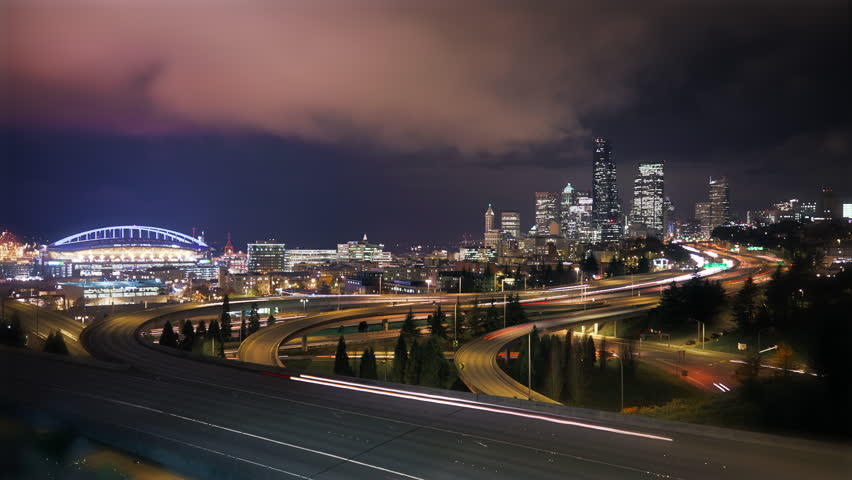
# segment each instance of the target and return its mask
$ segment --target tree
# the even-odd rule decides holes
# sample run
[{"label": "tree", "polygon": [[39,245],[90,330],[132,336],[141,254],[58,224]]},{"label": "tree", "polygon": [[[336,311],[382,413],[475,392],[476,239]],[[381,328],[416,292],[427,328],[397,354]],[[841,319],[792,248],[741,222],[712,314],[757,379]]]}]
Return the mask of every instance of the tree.
[{"label": "tree", "polygon": [[636,270],[636,273],[640,274],[649,273],[650,271],[650,260],[643,255],[639,258]]},{"label": "tree", "polygon": [[593,255],[589,254],[583,259],[580,265],[582,270],[586,276],[591,276],[597,274],[599,266]]},{"label": "tree", "polygon": [[363,352],[361,359],[359,371],[359,377],[362,378],[376,380],[378,379],[377,364],[375,354],[373,348],[371,347]]},{"label": "tree", "polygon": [[443,312],[439,303],[437,308],[429,318],[429,325],[430,335],[442,338],[447,338],[447,334],[445,326],[446,316]]},{"label": "tree", "polygon": [[507,320],[507,325],[515,325],[527,323],[527,317],[523,307],[520,302],[519,293],[513,296],[510,294],[507,300],[506,312]]},{"label": "tree", "polygon": [[181,330],[182,339],[180,341],[180,349],[187,351],[191,351],[195,340],[195,331],[192,324],[190,320],[187,319],[183,324]]},{"label": "tree", "polygon": [[360,321],[358,325],[358,332],[361,333],[367,332],[369,327],[367,321]]},{"label": "tree", "polygon": [[600,341],[599,356],[599,365],[601,373],[604,373],[606,369],[606,363],[610,353],[606,349],[606,338],[602,337]]},{"label": "tree", "polygon": [[485,315],[485,331],[488,332],[494,331],[500,328],[500,314],[492,299],[491,304]]},{"label": "tree", "polygon": [[232,336],[232,332],[231,317],[229,313],[223,312],[220,318],[220,325],[221,335],[224,341],[228,341]]},{"label": "tree", "polygon": [[354,376],[354,372],[350,364],[345,341],[343,336],[340,336],[335,356],[334,370],[333,371],[336,375]]},{"label": "tree", "polygon": [[448,378],[450,369],[448,362],[444,356],[441,346],[436,336],[430,336],[420,351],[421,362],[419,380],[419,384],[424,386],[438,388],[444,388]]},{"label": "tree", "polygon": [[793,363],[794,357],[794,352],[791,346],[785,343],[780,343],[773,360],[774,367],[778,368],[784,378],[789,378],[790,372],[794,367]]},{"label": "tree", "polygon": [[419,385],[422,366],[422,352],[421,354],[422,347],[415,341],[411,346],[405,370],[405,383],[412,385]]},{"label": "tree", "polygon": [[756,296],[757,298],[758,289],[750,275],[734,298],[732,306],[733,315],[739,329],[746,333],[752,333],[755,329],[757,317]]},{"label": "tree", "polygon": [[269,327],[273,326],[276,322],[277,321],[274,315],[273,314],[269,314],[271,315],[267,318],[266,326]]},{"label": "tree", "polygon": [[397,343],[394,352],[394,356],[391,374],[391,380],[395,382],[404,383],[405,379],[406,364],[408,359],[407,347],[404,335],[400,334],[398,337]]},{"label": "tree", "polygon": [[544,384],[544,389],[543,393],[550,398],[559,401],[563,388],[563,383],[564,379],[563,372],[564,345],[560,338],[554,335],[550,337],[549,353],[545,370],[546,374]]},{"label": "tree", "polygon": [[597,353],[594,341],[591,335],[586,336],[586,344],[584,348],[585,359],[584,360],[584,368],[588,371],[586,372],[591,372],[597,359]]},{"label": "tree", "polygon": [[261,326],[260,321],[260,316],[258,312],[258,307],[256,303],[251,304],[251,312],[249,318],[248,328],[247,335],[251,335],[255,333],[260,330]]},{"label": "tree", "polygon": [[466,329],[472,338],[475,338],[485,333],[485,324],[482,310],[478,303],[478,299],[474,299],[474,303],[472,309],[465,314]]},{"label": "tree", "polygon": [[415,323],[413,311],[410,309],[404,320],[400,330],[402,335],[406,336],[408,342],[412,342],[416,339],[419,334],[416,323]]},{"label": "tree", "polygon": [[69,356],[69,351],[65,342],[63,334],[58,330],[53,332],[49,333],[44,345],[44,352]]},{"label": "tree", "polygon": [[[214,319],[210,324],[205,341],[205,346],[202,353],[224,358],[224,344],[219,323],[219,322]],[[211,343],[208,348],[207,343]]]},{"label": "tree", "polygon": [[175,348],[178,346],[178,335],[174,331],[173,327],[170,321],[166,321],[164,324],[161,335],[159,340],[159,344],[165,346]]},{"label": "tree", "polygon": [[245,340],[248,335],[247,327],[246,324],[245,315],[241,313],[240,332],[240,341]]},{"label": "tree", "polygon": [[207,331],[206,326],[206,322],[202,319],[197,325],[195,331],[195,336],[199,338],[203,337],[206,335]]}]

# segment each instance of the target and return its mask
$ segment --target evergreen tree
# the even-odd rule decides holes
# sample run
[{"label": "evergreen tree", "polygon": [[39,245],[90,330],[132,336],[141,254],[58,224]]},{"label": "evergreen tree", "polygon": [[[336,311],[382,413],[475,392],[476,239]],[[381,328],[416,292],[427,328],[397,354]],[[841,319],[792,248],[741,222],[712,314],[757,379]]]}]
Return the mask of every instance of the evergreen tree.
[{"label": "evergreen tree", "polygon": [[268,327],[269,327],[273,326],[276,322],[277,321],[274,315],[272,314],[271,313],[267,320],[266,325]]},{"label": "evergreen tree", "polygon": [[198,322],[198,323],[195,330],[195,336],[199,338],[206,336],[207,331],[206,326],[206,321],[202,320]]},{"label": "evergreen tree", "polygon": [[586,344],[584,348],[585,359],[584,360],[584,367],[587,372],[591,372],[597,359],[597,353],[594,341],[591,335],[586,336]]},{"label": "evergreen tree", "polygon": [[260,322],[260,316],[258,312],[258,307],[256,303],[253,303],[251,307],[251,311],[249,319],[247,334],[249,336],[259,331],[261,327]]},{"label": "evergreen tree", "polygon": [[609,352],[607,351],[606,338],[602,337],[600,341],[599,356],[599,365],[601,373],[605,372],[607,364],[607,360],[609,356]]},{"label": "evergreen tree", "polygon": [[59,330],[49,333],[44,345],[44,352],[69,356],[69,351],[65,342],[64,337]]},{"label": "evergreen tree", "polygon": [[447,334],[446,329],[444,323],[446,320],[446,316],[443,312],[439,303],[436,309],[433,314],[429,316],[429,325],[430,335],[442,338],[447,338]]},{"label": "evergreen tree", "polygon": [[187,319],[183,324],[181,330],[181,334],[183,338],[180,341],[180,347],[182,350],[191,351],[195,340],[195,331],[190,320]]},{"label": "evergreen tree", "polygon": [[248,334],[246,322],[244,314],[241,314],[240,331],[240,338],[241,340],[245,340],[247,338]]},{"label": "evergreen tree", "polygon": [[650,273],[650,260],[643,255],[639,258],[636,273],[641,274]]},{"label": "evergreen tree", "polygon": [[756,300],[758,289],[751,276],[749,276],[740,290],[735,296],[732,305],[733,315],[739,329],[746,333],[750,333],[754,331],[757,318],[757,311]]},{"label": "evergreen tree", "polygon": [[165,346],[175,348],[178,346],[178,337],[174,330],[172,325],[170,321],[165,321],[162,332],[159,340],[159,344]]},{"label": "evergreen tree", "polygon": [[230,308],[229,295],[225,293],[223,300],[223,306],[222,313],[225,314],[230,312]]},{"label": "evergreen tree", "polygon": [[378,378],[377,364],[375,354],[372,347],[365,350],[362,355],[359,370],[359,377],[367,379],[377,380]]},{"label": "evergreen tree", "polygon": [[550,398],[559,401],[562,394],[564,377],[563,372],[564,346],[559,336],[550,336],[549,355],[547,361],[545,382],[544,383],[543,393]]},{"label": "evergreen tree", "polygon": [[391,374],[391,380],[395,382],[404,383],[405,379],[406,364],[408,359],[407,347],[404,335],[400,334],[394,351],[394,356]]},{"label": "evergreen tree", "polygon": [[229,341],[232,336],[232,332],[231,317],[229,313],[223,312],[220,318],[220,328],[221,334],[223,341]]},{"label": "evergreen tree", "polygon": [[519,294],[515,294],[514,296],[508,295],[506,311],[508,325],[517,325],[527,323],[528,320],[523,307],[520,302]]},{"label": "evergreen tree", "polygon": [[567,398],[577,405],[582,405],[585,398],[585,390],[588,377],[589,368],[586,368],[587,356],[584,350],[586,343],[580,339],[574,339],[569,350],[568,378],[565,380],[568,387],[568,394]]},{"label": "evergreen tree", "polygon": [[417,338],[419,334],[415,321],[413,312],[410,308],[409,311],[404,320],[400,330],[402,335],[404,335],[409,343],[413,342]]},{"label": "evergreen tree", "polygon": [[419,385],[422,366],[422,352],[421,354],[422,347],[416,342],[412,343],[405,369],[405,383],[412,385]]},{"label": "evergreen tree", "polygon": [[367,332],[369,327],[367,321],[360,321],[358,325],[358,331],[359,333],[363,333]]},{"label": "evergreen tree", "polygon": [[430,336],[420,350],[419,354],[421,363],[420,367],[419,384],[424,386],[436,388],[445,388],[449,375],[450,367],[439,342],[435,336]]},{"label": "evergreen tree", "polygon": [[478,299],[474,299],[474,305],[465,315],[466,328],[465,329],[469,334],[472,339],[480,336],[485,333],[485,321],[482,310],[478,303]]},{"label": "evergreen tree", "polygon": [[589,254],[584,259],[581,263],[581,269],[588,278],[598,273],[599,266],[593,255]]},{"label": "evergreen tree", "polygon": [[345,341],[343,335],[339,339],[335,357],[334,372],[337,375],[354,376],[354,372],[350,364]]},{"label": "evergreen tree", "polygon": [[493,301],[493,299],[489,308],[486,312],[485,319],[485,328],[486,332],[494,331],[501,328],[500,314]]}]

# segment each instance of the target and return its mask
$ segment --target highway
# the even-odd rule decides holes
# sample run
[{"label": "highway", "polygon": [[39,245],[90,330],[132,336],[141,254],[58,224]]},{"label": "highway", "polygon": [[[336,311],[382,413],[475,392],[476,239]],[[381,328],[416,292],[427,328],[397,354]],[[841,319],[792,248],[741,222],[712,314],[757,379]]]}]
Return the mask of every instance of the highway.
[{"label": "highway", "polygon": [[[38,343],[37,350],[43,348],[44,341],[51,332],[59,330],[63,335],[70,354],[76,357],[89,357],[89,352],[78,342],[85,326],[80,322],[76,321],[60,313],[37,307],[37,306],[17,301],[4,299],[5,304],[4,308],[13,313],[17,314],[21,322],[22,327],[28,332],[32,344]],[[33,342],[34,337],[39,339]],[[12,316],[8,311],[7,315]]]},{"label": "highway", "polygon": [[129,369],[103,368],[95,361],[83,364],[63,357],[0,349],[4,386],[3,401],[76,421],[81,432],[199,478],[484,478],[643,478],[654,477],[707,479],[770,476],[777,478],[841,478],[850,466],[850,449],[846,447],[674,423],[483,396],[373,382],[347,383],[309,376],[284,369],[216,359],[189,361],[190,355],[146,342],[139,334],[146,322],[216,311],[221,306],[176,305],[159,309],[116,315],[85,328],[81,341],[99,359],[129,364]]},{"label": "highway", "polygon": [[[516,398],[527,398],[541,402],[556,402],[511,378],[498,364],[498,355],[509,344],[529,334],[534,326],[541,332],[568,328],[576,324],[609,321],[623,317],[628,318],[655,307],[660,299],[654,293],[664,286],[665,281],[643,280],[636,283],[636,291],[645,292],[645,296],[633,296],[633,288],[625,292],[624,287],[614,286],[598,289],[589,295],[608,299],[608,307],[590,312],[577,312],[552,319],[501,329],[466,343],[457,351],[454,360],[459,376],[471,391],[488,395]],[[708,276],[712,275],[719,278],[729,290],[741,286],[743,280],[750,275],[758,275],[760,281],[767,279],[771,271],[766,262],[743,256],[737,256],[738,269],[718,271],[706,270],[701,274]],[[712,390],[719,379],[702,372],[697,375],[693,370],[693,375],[701,378],[692,379],[706,390]],[[672,368],[659,352],[648,350],[648,358],[658,365],[663,362],[668,370]],[[731,256],[728,252],[712,249],[719,255]],[[690,275],[676,278],[680,282],[688,280]],[[690,366],[695,365],[694,359],[690,354]],[[725,364],[722,368],[727,372],[731,365]],[[581,300],[575,296],[572,301]]]},{"label": "highway", "polygon": [[2,399],[76,420],[81,431],[202,478],[400,478],[421,479],[480,478],[593,479],[662,477],[692,479],[743,478],[765,475],[775,478],[840,478],[849,466],[849,448],[735,432],[729,436],[706,433],[701,427],[673,428],[660,421],[637,427],[628,416],[622,421],[596,420],[568,408],[554,414],[464,402],[464,398],[445,401],[413,395],[395,396],[316,383],[201,362],[190,362],[143,347],[137,353],[147,358],[127,372],[70,363],[63,359],[0,348],[6,389]]}]

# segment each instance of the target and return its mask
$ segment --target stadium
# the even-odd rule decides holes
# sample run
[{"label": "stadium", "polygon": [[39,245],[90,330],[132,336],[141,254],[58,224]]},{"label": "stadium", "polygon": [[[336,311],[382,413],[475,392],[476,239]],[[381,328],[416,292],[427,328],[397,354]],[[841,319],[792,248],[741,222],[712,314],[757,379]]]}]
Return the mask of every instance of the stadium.
[{"label": "stadium", "polygon": [[157,227],[141,226],[111,226],[86,231],[69,236],[47,245],[43,259],[47,275],[54,277],[86,277],[101,276],[111,273],[130,270],[144,270],[157,267],[191,268],[198,264],[210,248],[201,240],[182,233]]}]

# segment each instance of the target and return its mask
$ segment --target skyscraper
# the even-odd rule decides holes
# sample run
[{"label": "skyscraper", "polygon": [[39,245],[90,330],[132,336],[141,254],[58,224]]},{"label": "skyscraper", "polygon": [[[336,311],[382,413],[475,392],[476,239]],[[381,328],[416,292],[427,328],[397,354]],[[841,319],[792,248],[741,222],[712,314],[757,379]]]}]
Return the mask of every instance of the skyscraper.
[{"label": "skyscraper", "polygon": [[501,213],[501,228],[502,232],[517,240],[521,238],[521,226],[520,213],[515,211],[505,211]]},{"label": "skyscraper", "polygon": [[660,236],[665,233],[665,222],[664,170],[664,164],[660,162],[644,162],[639,164],[638,173],[634,181],[634,196],[631,214],[631,222],[635,228],[645,230],[651,236]]},{"label": "skyscraper", "polygon": [[593,187],[592,191],[593,203],[593,219],[595,223],[601,230],[601,241],[617,241],[622,237],[621,220],[621,208],[616,179],[616,168],[612,158],[611,147],[607,139],[597,138],[594,143],[593,162]]},{"label": "skyscraper", "polygon": [[550,222],[559,222],[559,201],[560,195],[555,192],[536,192],[535,197],[536,202],[535,209],[535,222],[536,230],[539,235],[549,233]]},{"label": "skyscraper", "polygon": [[710,230],[727,222],[731,219],[729,188],[727,181],[724,177],[716,180],[710,179],[709,183],[708,198],[710,206],[709,224]]},{"label": "skyscraper", "polygon": [[561,194],[560,203],[560,226],[561,234],[569,238],[573,238],[572,235],[576,233],[576,220],[571,211],[571,207],[575,205],[575,191],[572,185],[569,183],[564,188]]},{"label": "skyscraper", "polygon": [[821,193],[821,195],[818,206],[817,216],[825,219],[840,218],[842,212],[831,187],[823,187]]}]

